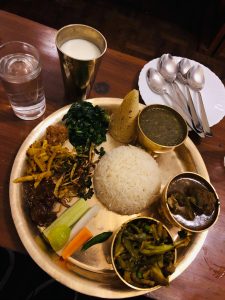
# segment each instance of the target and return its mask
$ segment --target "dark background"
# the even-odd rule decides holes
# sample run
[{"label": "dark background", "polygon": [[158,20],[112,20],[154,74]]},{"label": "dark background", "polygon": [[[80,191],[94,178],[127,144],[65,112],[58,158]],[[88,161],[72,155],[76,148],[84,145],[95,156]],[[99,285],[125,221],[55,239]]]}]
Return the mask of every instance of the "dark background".
[{"label": "dark background", "polygon": [[[80,23],[89,25],[97,28],[105,35],[108,42],[109,47],[124,52],[138,56],[147,60],[159,52],[164,52],[169,50],[179,55],[186,54],[195,51],[205,54],[209,54],[209,48],[211,43],[225,21],[225,0],[211,0],[207,1],[199,0],[191,0],[187,1],[175,0],[162,1],[152,0],[90,0],[49,0],[45,1],[35,0],[0,0],[1,5],[1,9],[17,14],[57,29],[65,25],[72,23]],[[224,51],[215,49],[216,57],[225,57]]]},{"label": "dark background", "polygon": [[106,38],[110,48],[148,60],[159,56],[163,53],[170,53],[174,55],[185,57],[196,60],[210,68],[225,82],[225,0],[163,0],[49,0],[43,1],[37,0],[0,0],[0,8],[57,29],[61,28],[62,26],[74,23],[80,23],[92,26],[102,32]]}]

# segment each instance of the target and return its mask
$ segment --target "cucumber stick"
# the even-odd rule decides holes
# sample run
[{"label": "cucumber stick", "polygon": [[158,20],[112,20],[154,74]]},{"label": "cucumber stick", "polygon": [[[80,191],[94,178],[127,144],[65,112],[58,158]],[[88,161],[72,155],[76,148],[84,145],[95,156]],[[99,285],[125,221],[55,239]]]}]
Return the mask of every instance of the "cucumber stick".
[{"label": "cucumber stick", "polygon": [[87,203],[84,199],[79,199],[74,205],[67,209],[51,224],[43,231],[43,235],[48,241],[50,236],[51,237],[56,236],[54,235],[54,231],[56,231],[57,232],[59,228],[69,228],[79,220],[82,216],[89,208],[88,204]]},{"label": "cucumber stick", "polygon": [[96,216],[100,209],[99,205],[96,204],[90,208],[76,223],[71,230],[68,238],[66,243],[61,247],[59,251],[57,249],[56,252],[60,257],[63,251],[67,246],[82,229],[83,228],[84,228],[89,221]]}]

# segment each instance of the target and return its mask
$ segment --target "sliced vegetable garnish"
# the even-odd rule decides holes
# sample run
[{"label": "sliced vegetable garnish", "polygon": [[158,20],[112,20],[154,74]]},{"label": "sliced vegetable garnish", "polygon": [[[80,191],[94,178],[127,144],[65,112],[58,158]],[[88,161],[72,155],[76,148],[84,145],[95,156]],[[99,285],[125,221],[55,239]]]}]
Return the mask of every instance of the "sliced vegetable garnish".
[{"label": "sliced vegetable garnish", "polygon": [[101,243],[107,240],[112,234],[112,232],[110,231],[106,232],[104,232],[99,234],[95,236],[86,243],[83,245],[82,250],[84,251],[91,247],[92,246],[96,244]]},{"label": "sliced vegetable garnish", "polygon": [[71,228],[66,225],[62,224],[62,225],[57,226],[53,229],[55,230],[51,230],[48,235],[48,240],[52,248],[56,251],[60,250],[67,242],[70,236]]},{"label": "sliced vegetable garnish", "polygon": [[[63,212],[51,225],[46,228],[43,232],[44,237],[48,240],[51,245],[58,245],[63,246],[63,243],[57,241],[58,237],[57,236],[57,232],[60,231],[60,235],[64,237],[65,244],[66,243],[68,239],[66,241],[65,236],[68,236],[69,239],[68,232],[68,228],[75,224],[89,208],[88,204],[87,203],[84,199],[79,199],[75,204]],[[63,228],[65,229],[65,233],[63,233]],[[57,250],[58,250],[61,249],[56,246]]]},{"label": "sliced vegetable garnish", "polygon": [[61,256],[64,249],[70,242],[78,233],[83,228],[84,228],[89,221],[96,216],[100,209],[99,205],[96,204],[87,211],[79,220],[73,227],[70,233],[70,235],[66,243],[66,244],[62,245],[64,246],[61,250],[57,251],[57,253],[60,257]]},{"label": "sliced vegetable garnish", "polygon": [[75,252],[87,241],[93,236],[91,232],[90,232],[88,228],[85,227],[80,230],[80,231],[68,245],[64,248],[62,253],[61,256],[65,259],[72,255]]}]

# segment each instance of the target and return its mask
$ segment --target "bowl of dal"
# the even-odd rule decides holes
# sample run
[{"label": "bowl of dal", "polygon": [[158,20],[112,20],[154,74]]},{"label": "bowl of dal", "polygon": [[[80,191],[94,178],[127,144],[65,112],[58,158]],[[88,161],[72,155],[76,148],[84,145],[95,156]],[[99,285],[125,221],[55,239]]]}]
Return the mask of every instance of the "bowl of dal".
[{"label": "bowl of dal", "polygon": [[187,137],[188,133],[187,125],[185,121],[181,115],[176,111],[170,107],[163,105],[159,104],[147,105],[139,114],[138,119],[138,137],[139,143],[143,146],[148,150],[158,153],[161,153],[173,150],[176,147],[180,146],[184,142]]}]

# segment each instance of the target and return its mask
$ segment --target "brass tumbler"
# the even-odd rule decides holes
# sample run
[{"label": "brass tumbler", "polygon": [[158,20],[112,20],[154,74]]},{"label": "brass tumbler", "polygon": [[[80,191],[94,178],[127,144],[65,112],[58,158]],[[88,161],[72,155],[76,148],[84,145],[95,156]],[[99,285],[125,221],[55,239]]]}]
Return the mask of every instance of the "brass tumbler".
[{"label": "brass tumbler", "polygon": [[[101,59],[107,48],[107,44],[106,40],[102,34],[97,30],[89,26],[80,24],[72,24],[66,26],[62,28],[57,32],[56,39],[56,44],[60,61],[62,75],[64,83],[65,93],[66,98],[68,102],[73,102],[80,101],[86,99],[89,93],[94,81]],[[68,55],[61,49],[62,45],[66,42],[75,39],[80,39],[88,41],[94,44],[99,50],[99,56],[92,58],[93,57],[82,59],[76,56],[76,48],[73,49],[73,55]]]}]

